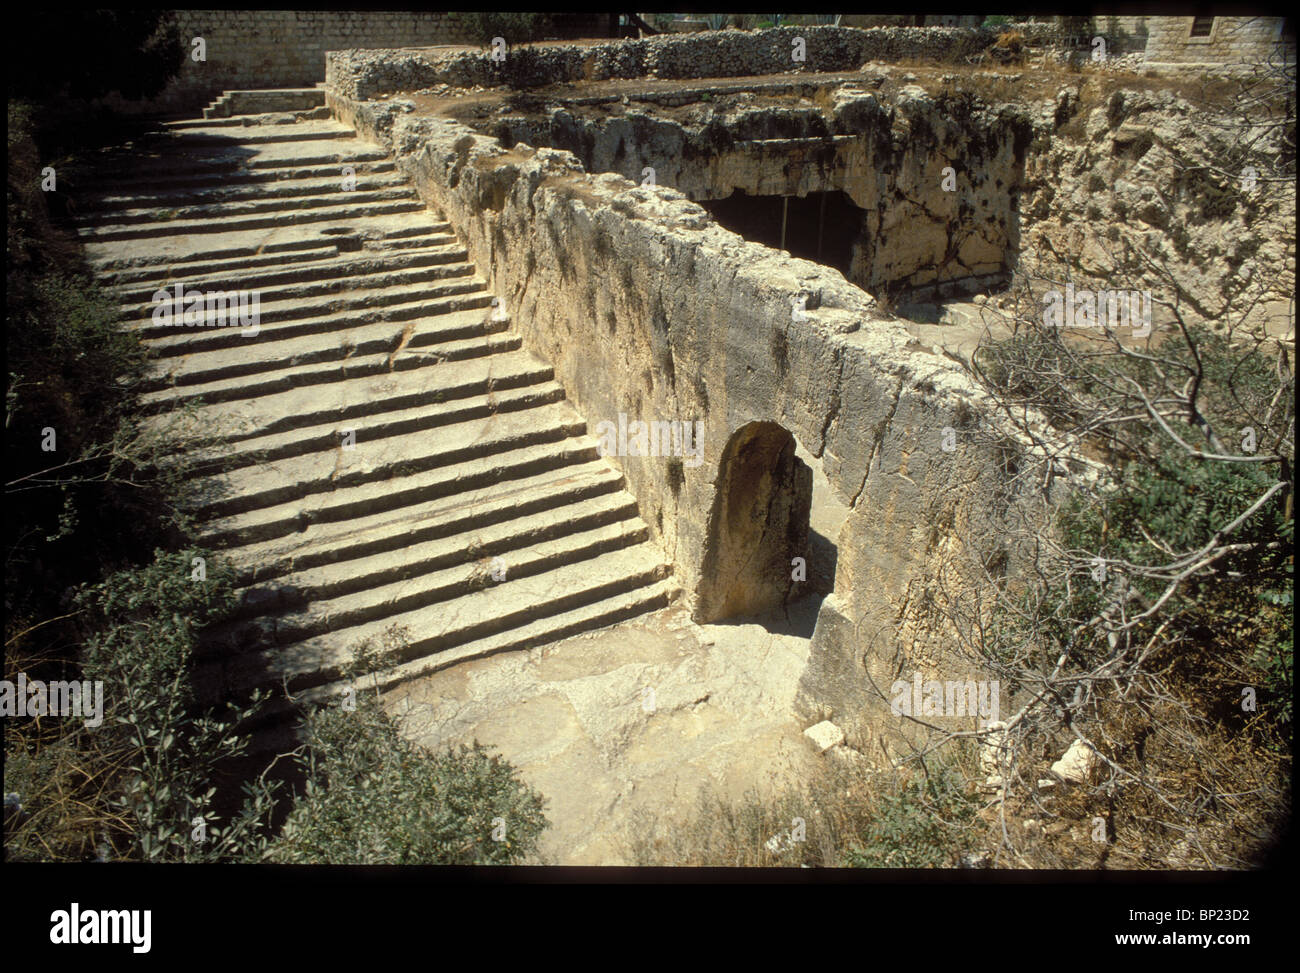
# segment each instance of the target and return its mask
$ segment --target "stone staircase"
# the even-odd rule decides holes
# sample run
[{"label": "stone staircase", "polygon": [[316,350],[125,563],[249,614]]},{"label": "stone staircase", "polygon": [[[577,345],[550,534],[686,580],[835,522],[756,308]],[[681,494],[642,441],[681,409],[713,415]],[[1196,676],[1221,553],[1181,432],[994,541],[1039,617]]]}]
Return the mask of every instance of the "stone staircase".
[{"label": "stone staircase", "polygon": [[[381,644],[394,625],[405,631],[367,683],[386,687],[464,659],[542,644],[662,607],[677,591],[619,472],[604,460],[547,364],[525,351],[447,223],[426,208],[383,152],[332,120],[250,125],[177,121],[105,158],[75,220],[91,263],[120,301],[123,326],[138,332],[155,357],[144,400],[152,422],[164,423],[186,407],[209,433],[180,445],[199,476],[202,541],[234,562],[242,598],[237,617],[203,637],[197,681],[204,700],[238,699],[259,688],[278,690],[267,716],[286,715],[291,703],[320,702],[342,691],[341,675],[359,641]],[[259,292],[258,333],[237,327],[173,327],[154,319],[154,294],[177,285],[202,292]],[[226,104],[263,108],[262,100],[231,98]],[[344,166],[355,174],[355,188],[342,190]]]},{"label": "stone staircase", "polygon": [[254,116],[268,113],[305,111],[325,106],[325,93],[322,87],[302,88],[245,90],[225,91],[202,112],[204,120],[226,119],[236,116]]}]

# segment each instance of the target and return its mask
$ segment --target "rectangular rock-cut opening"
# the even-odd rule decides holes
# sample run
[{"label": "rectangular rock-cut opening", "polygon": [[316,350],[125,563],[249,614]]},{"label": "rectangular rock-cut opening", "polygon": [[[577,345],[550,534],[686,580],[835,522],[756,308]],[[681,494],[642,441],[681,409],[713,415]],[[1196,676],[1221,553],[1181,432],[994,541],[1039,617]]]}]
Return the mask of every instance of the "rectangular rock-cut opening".
[{"label": "rectangular rock-cut opening", "polygon": [[724,227],[749,240],[834,268],[849,278],[856,246],[862,234],[866,213],[843,192],[838,190],[810,193],[806,196],[752,196],[737,188],[729,197],[715,200],[701,200],[700,204]]},{"label": "rectangular rock-cut opening", "polygon": [[551,89],[484,97],[449,106],[436,101],[429,107],[448,111],[508,149],[520,144],[571,151],[588,173],[615,173],[636,183],[672,189],[704,207],[721,226],[745,238],[834,269],[855,285],[891,304],[958,301],[1005,287],[1019,246],[1018,196],[1025,148],[1029,145],[1028,115],[1007,113],[942,88],[932,93],[901,79],[886,91],[840,80],[812,86],[785,81],[747,91],[716,81],[677,91],[631,91],[597,83],[575,92]]}]

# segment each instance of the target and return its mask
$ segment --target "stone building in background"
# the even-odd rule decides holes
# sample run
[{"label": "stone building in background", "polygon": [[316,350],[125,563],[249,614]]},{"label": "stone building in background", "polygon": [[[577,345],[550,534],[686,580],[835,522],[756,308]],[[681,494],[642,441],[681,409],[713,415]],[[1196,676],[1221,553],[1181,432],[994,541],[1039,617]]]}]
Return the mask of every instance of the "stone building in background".
[{"label": "stone building in background", "polygon": [[1145,61],[1150,64],[1247,64],[1264,62],[1271,57],[1285,57],[1293,62],[1295,58],[1295,36],[1293,19],[1277,17],[1208,17],[1128,17],[1098,18],[1102,28],[1109,20],[1135,22],[1125,28],[1138,36],[1145,36]]}]

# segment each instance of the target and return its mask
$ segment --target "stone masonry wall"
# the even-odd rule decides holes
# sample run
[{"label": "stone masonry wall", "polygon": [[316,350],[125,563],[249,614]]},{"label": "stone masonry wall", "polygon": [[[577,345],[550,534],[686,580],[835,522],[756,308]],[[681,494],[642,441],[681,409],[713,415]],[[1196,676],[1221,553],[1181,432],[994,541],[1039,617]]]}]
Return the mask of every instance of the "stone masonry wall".
[{"label": "stone masonry wall", "polygon": [[[751,31],[729,30],[654,37],[584,47],[557,45],[508,50],[504,61],[492,61],[485,51],[434,52],[407,50],[333,52],[327,62],[327,82],[332,89],[350,98],[368,100],[386,94],[430,88],[440,84],[463,86],[504,84],[523,88],[568,81],[620,79],[643,77],[674,78],[731,77],[789,72],[831,72],[857,70],[865,61],[922,58],[961,63],[989,47],[997,37],[997,30],[935,27],[887,27],[866,29],[826,26],[800,26]],[[1051,25],[1030,25],[1025,28],[1029,43],[1044,42],[1056,34]],[[805,60],[794,60],[795,42],[803,38]]]},{"label": "stone masonry wall", "polygon": [[[1250,64],[1264,61],[1271,54],[1279,49],[1283,19],[1274,17],[1215,17],[1209,38],[1190,38],[1193,17],[1145,17],[1148,34],[1146,61],[1161,63],[1183,63]],[[1290,57],[1295,58],[1294,37],[1291,37]]]},{"label": "stone masonry wall", "polygon": [[[176,10],[179,34],[188,52],[194,36],[206,39],[206,62],[196,62],[187,55],[179,74],[157,98],[143,102],[128,102],[114,97],[111,104],[123,110],[142,112],[166,112],[199,107],[224,90],[246,88],[309,87],[325,79],[325,53],[332,50],[461,44],[470,40],[457,12],[358,10],[268,10],[252,9],[200,10]],[[559,15],[556,31],[560,36],[608,36],[610,15]]]}]

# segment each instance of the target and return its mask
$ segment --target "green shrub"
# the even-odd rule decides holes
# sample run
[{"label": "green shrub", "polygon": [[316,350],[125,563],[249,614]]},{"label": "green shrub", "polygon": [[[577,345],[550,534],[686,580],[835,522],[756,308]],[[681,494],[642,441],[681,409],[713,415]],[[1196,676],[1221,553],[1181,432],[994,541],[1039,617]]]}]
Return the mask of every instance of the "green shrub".
[{"label": "green shrub", "polygon": [[[86,743],[115,771],[117,786],[114,801],[124,824],[123,833],[111,837],[115,856],[131,860],[180,861],[257,860],[265,850],[275,787],[260,781],[245,784],[244,804],[229,822],[220,822],[212,803],[222,765],[244,754],[249,740],[234,733],[232,728],[256,709],[260,698],[243,708],[232,707],[226,719],[198,710],[191,682],[193,655],[199,630],[226,616],[237,601],[227,569],[202,550],[171,552],[158,552],[154,563],[143,569],[118,572],[99,585],[83,589],[75,599],[92,629],[84,642],[83,678],[104,683],[105,722]],[[195,557],[205,558],[206,580],[195,580]],[[191,836],[200,819],[206,832],[201,843]]]},{"label": "green shrub", "polygon": [[905,784],[898,793],[884,795],[874,819],[869,827],[846,853],[845,862],[852,867],[919,868],[932,867],[957,867],[962,852],[971,846],[976,805],[967,795],[964,783],[956,772],[949,768],[923,779]]},{"label": "green shrub", "polygon": [[304,793],[299,796],[270,852],[270,860],[287,863],[378,864],[518,864],[536,849],[538,838],[546,826],[542,797],[522,783],[512,765],[477,744],[433,755],[405,739],[374,694],[361,693],[353,710],[341,706],[316,709],[305,718],[306,750],[299,759],[307,779]]},{"label": "green shrub", "polygon": [[510,46],[544,39],[553,32],[553,22],[548,14],[536,12],[517,12],[472,12],[462,13],[460,22],[467,35],[472,41],[486,45],[496,37],[503,37]]}]

